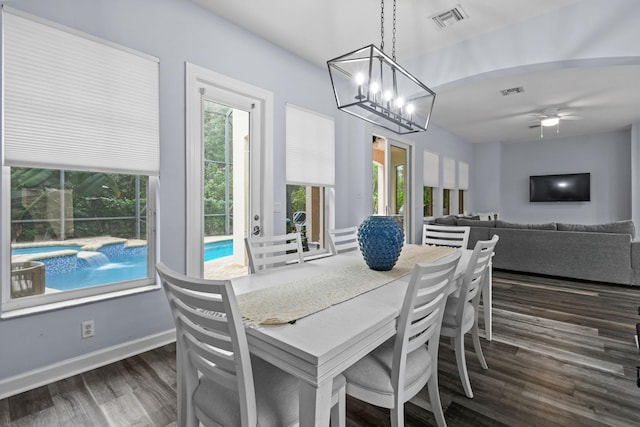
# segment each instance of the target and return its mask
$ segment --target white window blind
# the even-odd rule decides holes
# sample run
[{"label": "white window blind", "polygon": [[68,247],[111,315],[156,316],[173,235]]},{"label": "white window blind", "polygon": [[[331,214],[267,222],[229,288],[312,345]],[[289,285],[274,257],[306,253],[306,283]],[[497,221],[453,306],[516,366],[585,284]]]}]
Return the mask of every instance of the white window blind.
[{"label": "white window blind", "polygon": [[95,171],[151,175],[159,175],[159,76],[158,59],[20,12],[5,8],[3,12],[4,118],[4,165],[12,166]]},{"label": "white window blind", "polygon": [[443,188],[448,189],[455,189],[456,185],[456,177],[455,160],[450,158],[444,157],[443,160]]},{"label": "white window blind", "polygon": [[313,185],[322,186],[335,186],[335,126],[333,118],[309,111],[287,103],[286,110],[286,182],[293,184]]},{"label": "white window blind", "polygon": [[428,151],[424,151],[423,178],[424,180],[423,185],[429,187],[440,187],[439,171],[440,173],[439,164],[439,155]]},{"label": "white window blind", "polygon": [[467,162],[459,161],[458,164],[458,188],[462,190],[468,190],[469,186],[469,165]]}]

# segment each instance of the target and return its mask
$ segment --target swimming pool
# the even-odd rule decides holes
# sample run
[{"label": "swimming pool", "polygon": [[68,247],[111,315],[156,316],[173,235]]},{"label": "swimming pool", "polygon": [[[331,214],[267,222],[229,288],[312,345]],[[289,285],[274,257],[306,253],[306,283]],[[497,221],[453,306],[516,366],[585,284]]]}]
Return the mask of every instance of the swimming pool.
[{"label": "swimming pool", "polygon": [[[68,290],[133,280],[147,278],[147,250],[146,246],[125,247],[124,243],[106,244],[94,252],[81,250],[81,246],[63,245],[57,245],[23,248],[12,248],[12,255],[34,254],[41,253],[48,255],[34,260],[45,263],[45,282],[47,288],[58,290]],[[206,243],[204,247],[204,261],[208,261],[233,254],[233,240],[224,240],[222,241]],[[78,251],[78,254],[48,257],[50,252],[70,249]]]}]

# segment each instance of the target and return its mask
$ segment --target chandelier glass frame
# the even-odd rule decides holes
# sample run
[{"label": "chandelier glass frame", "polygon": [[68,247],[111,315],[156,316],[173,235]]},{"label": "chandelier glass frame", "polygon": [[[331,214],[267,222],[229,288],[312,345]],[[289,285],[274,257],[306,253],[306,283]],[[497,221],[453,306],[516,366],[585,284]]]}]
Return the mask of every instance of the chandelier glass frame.
[{"label": "chandelier glass frame", "polygon": [[338,109],[396,133],[402,134],[426,131],[437,94],[421,82],[395,61],[395,0],[394,2],[394,19],[393,58],[383,53],[384,39],[384,3],[382,3],[381,48],[371,44],[328,61],[327,64]]}]

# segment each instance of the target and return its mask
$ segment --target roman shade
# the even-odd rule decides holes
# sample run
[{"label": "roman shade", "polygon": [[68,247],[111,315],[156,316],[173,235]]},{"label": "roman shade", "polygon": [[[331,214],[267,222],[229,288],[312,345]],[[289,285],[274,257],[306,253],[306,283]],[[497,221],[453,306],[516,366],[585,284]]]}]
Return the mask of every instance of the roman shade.
[{"label": "roman shade", "polygon": [[424,151],[423,178],[423,185],[427,187],[439,187],[440,183],[439,174],[440,170],[439,165],[439,155],[428,151]]},{"label": "roman shade", "polygon": [[286,104],[286,182],[292,184],[323,186],[335,186],[335,126],[333,118],[309,111],[291,104]]},{"label": "roman shade", "polygon": [[468,190],[469,186],[469,163],[462,161],[458,161],[458,188],[461,190]]},{"label": "roman shade", "polygon": [[4,165],[11,166],[125,173],[155,176],[159,174],[159,68],[158,59],[54,23],[4,7],[3,12],[4,118]]},{"label": "roman shade", "polygon": [[448,189],[454,189],[456,186],[456,175],[455,160],[450,158],[444,157],[443,160],[443,188]]}]

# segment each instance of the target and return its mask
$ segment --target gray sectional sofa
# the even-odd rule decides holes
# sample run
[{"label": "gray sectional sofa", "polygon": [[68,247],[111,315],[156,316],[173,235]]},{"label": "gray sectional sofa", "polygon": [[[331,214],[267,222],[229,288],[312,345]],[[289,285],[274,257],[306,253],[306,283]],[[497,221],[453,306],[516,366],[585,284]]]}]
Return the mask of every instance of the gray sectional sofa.
[{"label": "gray sectional sofa", "polygon": [[640,286],[640,241],[635,241],[635,228],[632,221],[621,221],[607,224],[589,225],[557,223],[535,224],[519,224],[496,220],[480,220],[451,217],[443,217],[431,222],[447,225],[470,226],[469,248],[473,248],[477,240],[487,240],[498,234],[500,238],[495,250],[493,264],[494,268],[531,273],[627,285]]}]

